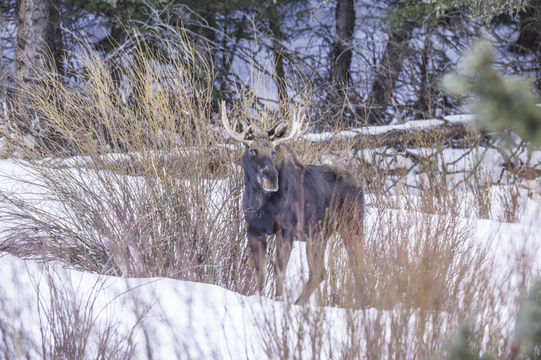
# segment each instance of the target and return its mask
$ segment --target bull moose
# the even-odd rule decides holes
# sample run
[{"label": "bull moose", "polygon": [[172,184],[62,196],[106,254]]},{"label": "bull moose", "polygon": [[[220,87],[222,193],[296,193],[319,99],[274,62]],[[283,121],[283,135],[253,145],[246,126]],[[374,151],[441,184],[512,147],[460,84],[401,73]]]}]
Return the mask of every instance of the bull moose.
[{"label": "bull moose", "polygon": [[300,162],[286,143],[295,139],[302,131],[304,117],[298,113],[294,115],[291,127],[282,122],[265,132],[253,126],[245,124],[245,128],[238,132],[232,128],[227,117],[225,103],[221,103],[223,125],[229,136],[245,145],[245,150],[242,160],[244,175],[244,189],[242,207],[247,226],[247,235],[248,245],[251,251],[258,289],[261,293],[264,282],[265,255],[268,235],[275,235],[276,256],[273,263],[276,284],[275,296],[282,297],[284,276],[291,252],[293,240],[306,241],[306,250],[309,272],[309,278],[295,304],[304,304],[324,279],[324,257],[327,240],[332,233],[338,232],[344,243],[355,278],[359,278],[359,266],[360,256],[358,244],[363,228],[364,197],[362,189],[348,172],[327,165],[305,165]]}]

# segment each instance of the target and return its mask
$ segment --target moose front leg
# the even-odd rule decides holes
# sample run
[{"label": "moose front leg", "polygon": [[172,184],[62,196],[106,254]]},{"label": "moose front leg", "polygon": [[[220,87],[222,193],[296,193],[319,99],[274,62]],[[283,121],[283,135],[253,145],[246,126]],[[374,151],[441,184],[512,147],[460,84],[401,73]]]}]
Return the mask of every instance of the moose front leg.
[{"label": "moose front leg", "polygon": [[295,304],[300,305],[306,304],[310,296],[315,289],[319,287],[325,276],[325,271],[324,260],[327,237],[319,231],[314,231],[306,239],[306,252],[309,274],[309,278]]},{"label": "moose front leg", "polygon": [[286,272],[287,267],[291,253],[292,249],[292,237],[293,236],[279,227],[275,229],[276,237],[275,241],[276,247],[276,255],[274,263],[274,274],[276,286],[275,293],[275,297],[281,297],[283,294],[283,284]]},{"label": "moose front leg", "polygon": [[254,268],[256,277],[257,287],[258,292],[261,293],[263,289],[265,278],[265,256],[267,243],[266,240],[266,235],[258,233],[249,227],[247,231],[247,235],[248,245],[251,251]]}]

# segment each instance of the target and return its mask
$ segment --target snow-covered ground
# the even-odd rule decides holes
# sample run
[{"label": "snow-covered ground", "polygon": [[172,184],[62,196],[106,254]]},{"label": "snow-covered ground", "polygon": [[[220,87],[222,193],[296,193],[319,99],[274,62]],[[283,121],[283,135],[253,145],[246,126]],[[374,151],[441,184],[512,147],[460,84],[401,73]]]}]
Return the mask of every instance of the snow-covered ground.
[{"label": "snow-covered ground", "polygon": [[[51,325],[60,320],[50,316],[59,311],[54,304],[63,303],[65,308],[87,310],[69,320],[75,328],[91,328],[86,355],[98,352],[97,338],[108,326],[115,330],[109,335],[109,340],[117,339],[123,344],[133,344],[135,352],[131,358],[148,358],[150,352],[155,359],[189,358],[194,359],[260,359],[269,357],[273,347],[266,342],[270,337],[264,324],[271,324],[273,329],[284,329],[293,349],[302,324],[297,319],[305,319],[306,314],[323,315],[324,351],[323,358],[327,358],[331,348],[336,352],[347,338],[349,310],[337,308],[319,308],[313,300],[307,309],[259,296],[244,296],[213,285],[161,278],[128,278],[110,277],[68,269],[57,263],[42,264],[34,261],[22,260],[6,253],[0,253],[0,323],[11,325],[15,337],[25,336],[38,346],[29,352],[31,358],[40,358],[42,340],[49,344],[53,335]],[[489,246],[501,275],[512,273],[515,263],[509,257],[523,251],[532,259],[541,259],[541,194],[533,192],[521,198],[524,203],[516,223],[505,223],[498,219],[501,206],[496,202],[490,219],[476,219],[464,208],[461,220],[471,226],[471,243]],[[22,195],[32,193],[27,184],[23,186],[16,179],[29,177],[19,163],[11,160],[1,160],[0,165],[1,173],[0,190]],[[288,267],[286,285],[293,297],[300,292],[300,279],[305,277],[304,244],[296,243]],[[394,310],[363,309],[357,311],[357,321],[369,321],[378,316],[390,316]],[[369,208],[367,215],[367,230],[377,222],[379,214]],[[302,354],[309,356],[310,329],[306,329]],[[291,325],[286,328],[284,314],[305,312],[303,316],[290,316]],[[491,190],[495,199],[505,188],[495,187]],[[541,262],[534,261],[533,274],[539,274]],[[2,221],[0,228],[5,229],[11,225]],[[403,213],[407,210],[395,209],[388,212]],[[366,341],[360,337],[360,346]],[[464,207],[469,203],[464,198]]]}]

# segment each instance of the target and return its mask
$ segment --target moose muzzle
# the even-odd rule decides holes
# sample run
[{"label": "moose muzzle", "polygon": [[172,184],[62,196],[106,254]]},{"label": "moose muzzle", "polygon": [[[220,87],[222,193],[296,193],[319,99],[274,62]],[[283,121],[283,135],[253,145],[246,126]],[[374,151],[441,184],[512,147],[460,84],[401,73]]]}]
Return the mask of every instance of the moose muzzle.
[{"label": "moose muzzle", "polygon": [[258,181],[263,190],[267,192],[275,192],[279,190],[278,181],[278,174],[277,170],[272,168],[267,167],[266,166],[258,177]]}]

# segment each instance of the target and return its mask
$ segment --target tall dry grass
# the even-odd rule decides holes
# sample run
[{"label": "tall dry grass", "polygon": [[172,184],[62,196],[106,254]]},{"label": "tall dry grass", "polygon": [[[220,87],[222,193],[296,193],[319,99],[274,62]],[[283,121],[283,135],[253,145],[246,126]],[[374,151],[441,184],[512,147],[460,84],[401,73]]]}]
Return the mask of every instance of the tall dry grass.
[{"label": "tall dry grass", "polygon": [[[494,181],[480,161],[475,161],[466,173],[455,176],[445,171],[443,148],[435,151],[426,161],[420,161],[412,172],[380,172],[386,165],[371,154],[343,159],[343,154],[355,153],[353,143],[343,142],[338,150],[328,143],[315,152],[319,158],[348,166],[365,186],[368,202],[364,237],[357,236],[362,277],[360,283],[352,274],[342,240],[337,236],[330,238],[326,262],[326,279],[312,298],[312,304],[302,309],[292,305],[298,293],[298,283],[294,282],[284,297],[284,304],[267,313],[261,332],[267,355],[273,359],[388,359],[443,358],[449,354],[448,344],[465,325],[469,330],[467,340],[473,349],[497,359],[509,359],[516,352],[517,344],[513,336],[514,317],[520,297],[536,275],[533,255],[537,246],[534,234],[519,234],[525,239],[507,252],[505,267],[496,257],[494,248],[501,246],[496,235],[487,233],[484,239],[478,233],[478,219],[490,218],[493,213],[491,199]],[[517,214],[515,204],[526,201],[516,196],[502,206],[505,214]],[[303,154],[304,143],[296,145],[302,157],[314,158],[314,151]],[[350,309],[333,315],[333,307]],[[393,162],[392,155],[385,162]]]},{"label": "tall dry grass", "polygon": [[[150,51],[140,43],[115,64],[115,74],[108,62],[93,51],[82,52],[78,58],[84,73],[78,73],[73,87],[52,74],[41,74],[40,83],[21,88],[30,102],[20,106],[16,125],[34,120],[35,143],[29,146],[18,141],[28,127],[20,126],[7,135],[29,174],[21,181],[43,199],[38,203],[11,194],[2,193],[2,218],[17,225],[5,231],[1,248],[20,255],[49,259],[60,259],[73,267],[105,274],[142,277],[160,276],[214,283],[245,293],[251,291],[251,283],[244,281],[246,260],[238,201],[241,191],[241,174],[238,168],[238,150],[225,144],[220,131],[213,123],[214,115],[211,100],[212,68],[203,61],[187,42],[169,51],[177,54],[175,58],[149,57]],[[126,88],[133,89],[126,98]],[[121,85],[115,81],[115,77],[122,79]]]}]

